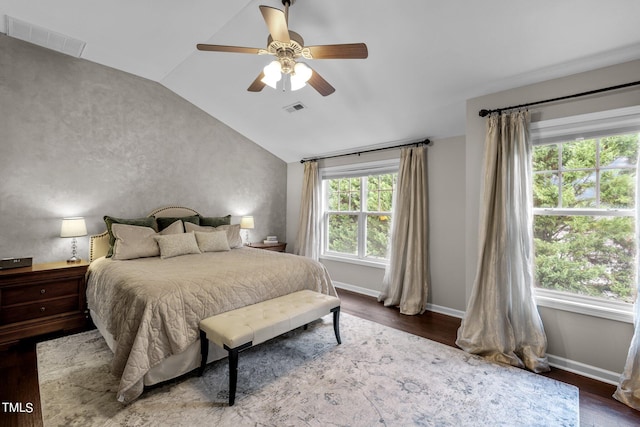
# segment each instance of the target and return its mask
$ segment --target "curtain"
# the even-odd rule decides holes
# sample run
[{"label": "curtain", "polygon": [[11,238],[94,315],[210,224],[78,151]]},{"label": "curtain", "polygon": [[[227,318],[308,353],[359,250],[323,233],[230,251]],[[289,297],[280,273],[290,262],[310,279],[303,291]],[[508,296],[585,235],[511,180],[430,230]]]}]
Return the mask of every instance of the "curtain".
[{"label": "curtain", "polygon": [[398,175],[396,196],[393,204],[390,252],[390,262],[386,270],[383,282],[384,288],[378,299],[386,306],[399,306],[401,314],[413,315],[424,312],[427,300],[430,276],[428,254],[428,200],[426,150],[424,146],[402,149]]},{"label": "curtain", "polygon": [[[630,346],[624,370],[621,375],[619,383],[613,397],[619,401],[637,410],[640,410],[640,284],[638,287],[634,309],[634,332]],[[640,199],[640,173],[636,172],[636,255],[637,259],[636,270],[636,284],[640,278],[640,209],[638,209],[638,202]]]},{"label": "curtain", "polygon": [[533,295],[533,241],[532,184],[531,160],[532,150],[529,134],[529,112],[519,111],[509,114],[493,115],[488,119],[485,146],[484,180],[479,260],[472,292],[463,321],[459,329],[456,344],[467,352],[480,355],[492,361],[530,369],[535,372],[544,372],[549,370],[546,354],[547,341]]},{"label": "curtain", "polygon": [[319,246],[320,226],[321,204],[321,182],[319,174],[318,165],[317,161],[308,161],[304,163],[304,173],[297,235],[294,244],[294,253],[298,255],[305,256],[315,260],[319,260]]}]

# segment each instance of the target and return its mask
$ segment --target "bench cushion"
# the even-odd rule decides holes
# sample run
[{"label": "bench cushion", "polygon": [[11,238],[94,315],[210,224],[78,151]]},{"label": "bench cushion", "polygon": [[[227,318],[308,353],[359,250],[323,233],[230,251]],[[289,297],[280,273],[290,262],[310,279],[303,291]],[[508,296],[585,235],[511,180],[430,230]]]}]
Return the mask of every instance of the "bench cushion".
[{"label": "bench cushion", "polygon": [[200,329],[206,333],[207,339],[221,347],[235,348],[250,342],[255,345],[263,342],[311,322],[330,313],[332,309],[340,306],[340,298],[308,290],[303,290],[259,303],[223,313],[204,319],[200,323]]}]

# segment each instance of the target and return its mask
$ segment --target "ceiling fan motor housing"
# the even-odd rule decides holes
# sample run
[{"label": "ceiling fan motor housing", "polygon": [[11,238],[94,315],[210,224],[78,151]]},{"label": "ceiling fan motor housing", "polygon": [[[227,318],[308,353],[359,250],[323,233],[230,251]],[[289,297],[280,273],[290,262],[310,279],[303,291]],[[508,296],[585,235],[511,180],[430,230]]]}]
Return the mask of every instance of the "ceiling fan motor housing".
[{"label": "ceiling fan motor housing", "polygon": [[304,40],[299,34],[289,30],[290,42],[283,42],[273,39],[271,35],[268,38],[268,45],[267,49],[268,53],[277,57],[281,65],[282,72],[289,75],[294,69],[296,63],[295,59],[299,57],[303,56],[304,47]]}]

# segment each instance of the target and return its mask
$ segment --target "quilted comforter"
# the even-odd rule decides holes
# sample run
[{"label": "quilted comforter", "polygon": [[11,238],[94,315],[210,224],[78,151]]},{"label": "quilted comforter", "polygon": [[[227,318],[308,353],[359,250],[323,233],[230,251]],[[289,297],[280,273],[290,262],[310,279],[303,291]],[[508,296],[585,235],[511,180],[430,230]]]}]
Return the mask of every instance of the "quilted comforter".
[{"label": "quilted comforter", "polygon": [[157,257],[123,261],[101,258],[94,261],[89,268],[87,284],[87,304],[105,323],[106,328],[117,342],[112,363],[112,372],[121,378],[117,395],[119,401],[130,402],[143,392],[143,378],[145,373],[171,355],[180,353],[199,338],[199,320],[213,315],[301,290],[308,289],[331,295],[337,295],[328,273],[322,264],[304,257],[244,247],[226,252],[214,252],[163,259]]}]

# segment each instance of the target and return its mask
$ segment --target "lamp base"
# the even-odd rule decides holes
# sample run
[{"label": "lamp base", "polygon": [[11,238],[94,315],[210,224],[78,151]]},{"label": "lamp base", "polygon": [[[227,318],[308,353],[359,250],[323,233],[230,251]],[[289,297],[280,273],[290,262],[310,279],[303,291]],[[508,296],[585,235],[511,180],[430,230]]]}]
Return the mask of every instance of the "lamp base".
[{"label": "lamp base", "polygon": [[81,259],[74,256],[72,257],[65,262],[69,263],[80,263],[82,261]]}]

